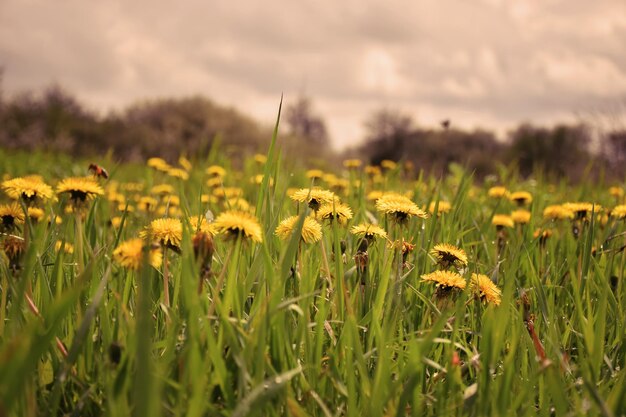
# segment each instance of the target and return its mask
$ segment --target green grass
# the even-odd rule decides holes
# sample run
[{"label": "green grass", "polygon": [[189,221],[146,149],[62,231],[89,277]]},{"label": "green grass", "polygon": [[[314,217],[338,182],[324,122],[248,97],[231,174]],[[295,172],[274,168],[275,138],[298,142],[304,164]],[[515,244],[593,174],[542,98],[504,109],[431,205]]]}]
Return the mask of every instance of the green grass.
[{"label": "green grass", "polygon": [[[104,196],[90,202],[84,218],[64,211],[64,199],[45,204],[46,214],[59,216],[63,223],[27,222],[8,233],[29,238],[18,273],[11,271],[5,254],[0,265],[0,415],[278,416],[567,415],[626,415],[625,326],[626,286],[624,282],[624,221],[586,221],[575,239],[568,220],[549,222],[541,217],[545,205],[588,200],[609,208],[617,204],[605,186],[550,184],[545,180],[524,182],[515,172],[501,171],[501,182],[511,190],[527,190],[533,194],[531,223],[508,230],[503,238],[490,223],[494,213],[510,213],[513,203],[487,198],[488,184],[478,184],[458,165],[446,179],[419,174],[420,181],[404,176],[400,165],[374,182],[363,171],[336,171],[353,185],[339,195],[355,212],[347,227],[325,223],[321,243],[304,244],[297,235],[282,242],[273,233],[279,221],[300,213],[299,230],[309,210],[287,198],[289,188],[304,188],[312,184],[302,171],[288,172],[276,130],[264,166],[247,158],[238,170],[214,147],[206,159],[194,159],[189,181],[177,180],[143,166],[117,165],[105,160],[113,182],[144,182],[146,195],[153,184],[168,183],[175,187],[182,216],[203,216],[208,209],[216,216],[225,210],[221,202],[202,203],[201,194],[209,194],[204,169],[213,164],[229,167],[224,186],[239,186],[263,228],[262,244],[216,237],[211,277],[198,293],[200,270],[193,251],[192,231],[185,223],[180,255],[168,250],[171,307],[164,305],[163,267],[126,270],[111,260],[118,243],[136,236],[158,213],[137,211],[124,213]],[[437,299],[434,286],[420,281],[421,275],[438,269],[428,251],[442,241],[465,249],[470,260],[463,276],[476,272],[491,276],[503,291],[499,308],[482,303],[468,290],[451,299]],[[30,155],[0,151],[2,175],[41,174],[50,185],[68,175],[86,174],[87,163],[45,153]],[[388,221],[365,196],[372,190],[413,192],[412,200],[422,207],[445,200],[453,204],[451,212],[423,220],[413,219],[401,227]],[[416,244],[403,266],[400,252],[380,240],[369,247],[367,272],[358,272],[353,259],[359,243],[348,227],[374,218],[393,236]],[[525,320],[529,313],[547,359],[541,361]],[[543,245],[532,234],[537,227],[552,227],[554,235]],[[75,246],[72,254],[54,250],[59,240]],[[111,346],[122,347],[119,364],[111,360]],[[119,229],[108,224],[114,216],[124,217]],[[261,185],[247,181],[257,173],[265,175]],[[123,192],[132,207],[134,191]],[[530,300],[525,314],[522,293]],[[498,239],[506,242],[497,254]]]}]

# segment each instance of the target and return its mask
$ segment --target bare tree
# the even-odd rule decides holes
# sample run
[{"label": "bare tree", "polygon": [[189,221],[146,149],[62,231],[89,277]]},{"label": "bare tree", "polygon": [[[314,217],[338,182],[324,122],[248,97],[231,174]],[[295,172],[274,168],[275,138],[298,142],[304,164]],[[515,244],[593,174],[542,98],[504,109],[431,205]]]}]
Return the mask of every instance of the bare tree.
[{"label": "bare tree", "polygon": [[576,180],[582,174],[585,167],[591,160],[589,149],[591,141],[589,130],[583,125],[558,125],[551,128],[534,126],[529,124],[522,124],[510,133],[508,155],[508,159],[519,164],[520,173],[525,176],[531,175],[538,167],[545,172],[560,178],[564,177]]},{"label": "bare tree", "polygon": [[605,142],[606,150],[606,156],[614,170],[619,170],[623,176],[624,168],[626,164],[626,130],[615,130],[617,131],[609,132],[606,136]]},{"label": "bare tree", "polygon": [[621,180],[626,172],[626,98],[606,102],[602,105],[577,113],[577,116],[585,126],[587,126],[592,135],[592,145],[591,150],[596,157],[603,160],[610,169],[608,175]]},{"label": "bare tree", "polygon": [[322,118],[314,113],[312,104],[309,98],[302,96],[293,104],[287,107],[286,112],[286,121],[291,134],[305,139],[317,145],[327,145],[329,140],[328,132],[325,123]]},{"label": "bare tree", "polygon": [[413,118],[409,115],[396,110],[384,108],[375,112],[365,123],[367,141],[388,140],[397,137],[404,136],[411,132],[414,128]]},{"label": "bare tree", "polygon": [[365,123],[366,135],[365,147],[368,148],[368,152],[372,163],[378,163],[384,159],[399,160],[403,158],[405,146],[407,145],[407,140],[415,128],[412,117],[397,110],[393,110],[386,108],[375,111]]}]

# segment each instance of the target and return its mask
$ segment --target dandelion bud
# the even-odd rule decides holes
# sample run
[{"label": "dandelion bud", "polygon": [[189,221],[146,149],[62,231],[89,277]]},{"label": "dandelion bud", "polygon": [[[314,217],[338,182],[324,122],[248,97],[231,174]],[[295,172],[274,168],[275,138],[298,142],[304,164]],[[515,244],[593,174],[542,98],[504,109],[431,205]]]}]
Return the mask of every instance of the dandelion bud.
[{"label": "dandelion bud", "polygon": [[9,261],[9,269],[15,273],[21,269],[21,260],[26,248],[25,240],[19,237],[11,235],[5,238],[1,246]]},{"label": "dandelion bud", "polygon": [[109,359],[113,364],[117,365],[120,363],[121,359],[122,352],[122,348],[120,344],[116,342],[112,342],[109,346],[108,351]]},{"label": "dandelion bud", "polygon": [[215,250],[212,236],[208,233],[199,230],[192,238],[192,242],[195,258],[200,266],[200,275],[202,279],[206,279],[210,275],[212,258]]},{"label": "dandelion bud", "polygon": [[362,273],[366,270],[369,262],[369,256],[367,250],[363,251],[357,251],[357,252],[354,257],[355,263],[358,271]]}]

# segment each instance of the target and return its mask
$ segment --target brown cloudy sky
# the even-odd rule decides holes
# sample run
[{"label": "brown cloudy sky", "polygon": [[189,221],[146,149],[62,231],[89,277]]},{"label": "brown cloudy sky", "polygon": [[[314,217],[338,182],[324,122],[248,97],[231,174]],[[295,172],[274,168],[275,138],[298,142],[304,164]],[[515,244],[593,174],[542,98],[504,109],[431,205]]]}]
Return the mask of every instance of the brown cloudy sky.
[{"label": "brown cloudy sky", "polygon": [[626,101],[626,0],[400,0],[236,1],[232,0],[148,1],[0,0],[0,63],[5,69],[3,88],[8,93],[60,83],[93,108],[104,111],[144,98],[204,94],[223,104],[233,105],[269,124],[275,116],[281,91],[289,103],[302,91],[313,99],[317,112],[326,119],[337,145],[346,144],[362,136],[363,119],[382,106],[411,112],[419,122],[430,126],[449,116],[457,125],[469,128],[480,126],[502,130],[526,119],[542,123],[573,119],[576,113],[606,108]]}]

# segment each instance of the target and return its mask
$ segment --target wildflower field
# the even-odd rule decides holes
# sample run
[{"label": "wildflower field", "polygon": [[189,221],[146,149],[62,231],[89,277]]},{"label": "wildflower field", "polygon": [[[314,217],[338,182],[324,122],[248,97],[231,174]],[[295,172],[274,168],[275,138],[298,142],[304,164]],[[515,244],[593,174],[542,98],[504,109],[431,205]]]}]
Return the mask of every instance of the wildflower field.
[{"label": "wildflower field", "polygon": [[504,167],[497,177],[479,182],[457,165],[446,178],[433,178],[400,161],[384,161],[377,167],[352,159],[333,172],[312,167],[289,169],[276,133],[267,154],[248,155],[238,164],[224,157],[218,145],[201,158],[181,157],[177,162],[151,158],[143,165],[122,165],[108,160],[80,161],[57,155],[0,152],[0,245],[0,416],[66,415],[71,416],[259,416],[592,415],[617,416],[626,414],[625,328],[626,288],[624,281],[626,230],[623,184],[569,185],[536,176],[526,181]]}]

